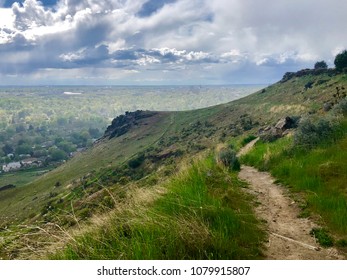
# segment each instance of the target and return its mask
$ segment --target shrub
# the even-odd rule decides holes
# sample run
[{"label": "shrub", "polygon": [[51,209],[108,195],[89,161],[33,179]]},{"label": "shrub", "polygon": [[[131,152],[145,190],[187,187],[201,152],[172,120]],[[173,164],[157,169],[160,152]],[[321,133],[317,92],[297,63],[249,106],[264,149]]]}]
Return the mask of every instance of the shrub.
[{"label": "shrub", "polygon": [[324,61],[319,61],[315,63],[314,68],[315,69],[327,69],[328,67],[327,63]]},{"label": "shrub", "polygon": [[332,238],[327,232],[325,229],[318,228],[314,228],[310,231],[310,235],[314,236],[320,245],[324,247],[332,247],[334,243],[334,242]]},{"label": "shrub", "polygon": [[336,56],[334,62],[336,69],[340,71],[344,69],[345,68],[347,68],[347,50],[345,50],[337,55]]},{"label": "shrub", "polygon": [[84,208],[80,210],[77,215],[78,215],[81,220],[84,220],[92,216],[92,212],[91,209],[87,208]]},{"label": "shrub", "polygon": [[247,114],[240,116],[240,124],[243,130],[246,131],[251,130],[254,126],[255,125],[252,120],[250,116]]},{"label": "shrub", "polygon": [[336,242],[336,244],[338,247],[343,247],[343,248],[347,247],[347,240],[343,239],[339,240]]},{"label": "shrub", "polygon": [[113,209],[115,207],[115,203],[114,199],[110,196],[105,196],[102,201],[102,205],[106,207],[106,208]]},{"label": "shrub", "polygon": [[139,155],[133,159],[129,160],[128,165],[130,167],[134,169],[139,167],[143,162],[145,160],[145,156],[142,154],[140,155]]},{"label": "shrub", "polygon": [[321,118],[316,121],[314,121],[308,118],[301,121],[299,125],[297,130],[294,135],[294,145],[305,149],[309,149],[314,147],[323,142],[328,142],[332,140],[336,129],[336,125],[331,121],[326,118]]},{"label": "shrub", "polygon": [[305,87],[305,90],[312,88],[313,84],[315,83],[311,81],[307,83],[306,83],[304,87]]},{"label": "shrub", "polygon": [[53,148],[49,150],[49,152],[51,156],[53,161],[57,161],[66,160],[68,158],[67,154],[63,151],[59,149],[55,148]]},{"label": "shrub", "polygon": [[228,149],[222,149],[218,154],[218,161],[220,162],[226,167],[234,171],[239,171],[240,169],[240,163],[236,155],[236,153],[234,150]]},{"label": "shrub", "polygon": [[345,116],[347,116],[347,99],[343,99],[343,100],[338,103],[338,104],[334,106],[334,110],[333,108],[334,113],[341,114]]}]

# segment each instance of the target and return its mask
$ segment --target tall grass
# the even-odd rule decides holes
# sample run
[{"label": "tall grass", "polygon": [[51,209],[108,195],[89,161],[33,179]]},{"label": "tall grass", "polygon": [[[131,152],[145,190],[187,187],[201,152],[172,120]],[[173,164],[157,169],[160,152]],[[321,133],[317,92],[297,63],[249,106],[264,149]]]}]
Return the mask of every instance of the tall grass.
[{"label": "tall grass", "polygon": [[250,198],[241,191],[242,184],[237,179],[236,174],[230,173],[217,166],[212,156],[194,164],[171,180],[167,187],[168,192],[149,207],[132,208],[119,215],[114,215],[107,224],[101,228],[97,228],[76,238],[76,242],[69,243],[64,250],[56,253],[52,258],[57,259],[258,259],[262,257],[261,248],[264,236],[252,212],[250,205]]},{"label": "tall grass", "polygon": [[312,213],[318,215],[323,218],[321,222],[337,235],[346,238],[347,236],[347,195],[346,191],[347,173],[347,123],[346,118],[339,124],[338,131],[338,135],[334,135],[333,143],[326,138],[320,143],[316,144],[314,149],[304,149],[292,147],[292,138],[284,138],[272,143],[258,143],[253,151],[241,158],[242,162],[253,165],[263,170],[268,170],[281,182],[288,186],[295,192],[303,193],[306,201],[305,207]]}]

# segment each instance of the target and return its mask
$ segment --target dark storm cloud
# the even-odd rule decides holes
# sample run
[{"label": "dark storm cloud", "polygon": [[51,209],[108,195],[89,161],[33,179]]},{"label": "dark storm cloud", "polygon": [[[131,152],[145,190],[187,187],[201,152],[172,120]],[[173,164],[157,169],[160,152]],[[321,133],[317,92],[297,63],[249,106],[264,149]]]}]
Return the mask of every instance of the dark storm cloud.
[{"label": "dark storm cloud", "polygon": [[65,67],[69,67],[74,68],[83,65],[92,65],[96,67],[100,67],[100,65],[118,68],[124,68],[128,64],[130,68],[137,66],[144,66],[155,65],[166,68],[168,67],[175,66],[172,64],[193,64],[214,63],[218,63],[219,59],[208,53],[179,51],[172,49],[128,49],[118,50],[112,53],[110,53],[106,45],[102,45],[95,48],[85,48],[76,52],[68,53],[60,55],[61,61],[65,62]]},{"label": "dark storm cloud", "polygon": [[100,64],[109,58],[109,52],[107,46],[103,45],[100,45],[102,46],[84,48],[84,49],[76,53],[72,53],[60,56],[65,63],[65,67],[69,67],[73,68],[78,67],[82,65],[92,65],[96,64],[96,65]]},{"label": "dark storm cloud", "polygon": [[138,53],[135,51],[131,49],[126,49],[128,50],[119,50],[113,53],[113,57],[114,59],[119,61],[120,60],[137,60],[138,58]]},{"label": "dark storm cloud", "polygon": [[[149,32],[161,32],[160,24],[154,22],[152,26],[148,27],[148,22],[138,21],[125,13],[125,9],[119,9],[115,12],[122,12],[121,15],[125,16],[126,22],[116,14],[115,16],[106,10],[100,12],[98,6],[121,7],[121,3],[116,1],[104,1],[100,3],[95,1],[96,9],[93,13],[91,2],[85,4],[84,8],[79,11],[75,11],[76,7],[82,7],[85,2],[78,0],[67,1],[67,10],[63,10],[58,16],[53,11],[45,9],[40,3],[34,0],[27,0],[22,7],[17,4],[12,7],[12,12],[15,17],[15,30],[7,29],[8,34],[17,33],[7,44],[0,45],[4,52],[8,52],[8,58],[6,62],[7,67],[0,68],[3,73],[11,69],[11,75],[14,71],[26,73],[34,72],[40,69],[48,68],[65,69],[89,66],[98,67],[125,68],[128,62],[129,68],[153,65],[169,64],[176,63],[180,64],[211,63],[217,63],[218,59],[214,55],[199,51],[190,51],[165,48],[153,49],[127,47],[117,50],[110,51],[109,47],[113,42],[123,38],[128,41],[139,42],[137,34],[144,33],[139,31],[132,34],[133,27],[132,20],[141,29],[145,29]],[[121,32],[114,34],[116,27],[114,20],[122,25]],[[70,27],[66,30],[59,26],[70,22]],[[23,50],[16,59],[15,55],[19,50]],[[34,29],[39,33],[43,30],[41,35],[35,35]],[[171,1],[161,2],[162,5]],[[169,25],[175,25],[173,20]]]},{"label": "dark storm cloud", "polygon": [[78,23],[76,26],[74,33],[76,45],[81,46],[94,46],[98,44],[107,38],[113,28],[109,21],[104,19],[101,15],[96,15],[88,18]]}]

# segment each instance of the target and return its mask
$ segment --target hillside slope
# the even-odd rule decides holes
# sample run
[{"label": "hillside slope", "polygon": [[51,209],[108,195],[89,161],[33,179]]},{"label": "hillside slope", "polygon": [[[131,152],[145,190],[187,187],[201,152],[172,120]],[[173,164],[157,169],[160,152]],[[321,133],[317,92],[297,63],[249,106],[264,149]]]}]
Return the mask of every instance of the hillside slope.
[{"label": "hillside slope", "polygon": [[256,135],[258,131],[274,125],[282,118],[289,116],[294,119],[306,115],[324,115],[344,93],[347,86],[347,75],[330,72],[316,73],[311,71],[300,75],[292,75],[275,84],[242,99],[225,104],[197,110],[181,112],[157,112],[137,111],[115,119],[101,139],[90,149],[78,155],[58,168],[42,176],[35,181],[21,188],[0,192],[0,235],[5,242],[1,242],[5,258],[17,258],[21,255],[20,250],[23,243],[17,241],[34,229],[48,227],[59,227],[65,229],[74,228],[87,221],[94,215],[100,215],[126,202],[137,188],[160,186],[180,170],[182,162],[186,162],[202,153],[213,151],[217,144],[229,141],[235,143],[235,139],[242,139],[251,134]]}]

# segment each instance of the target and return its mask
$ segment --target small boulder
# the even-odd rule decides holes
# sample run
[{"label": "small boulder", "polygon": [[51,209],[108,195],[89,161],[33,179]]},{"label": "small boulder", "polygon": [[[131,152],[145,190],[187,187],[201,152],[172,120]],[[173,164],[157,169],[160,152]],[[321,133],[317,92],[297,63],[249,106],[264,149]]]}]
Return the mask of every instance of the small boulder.
[{"label": "small boulder", "polygon": [[293,128],[295,125],[295,121],[291,118],[287,116],[288,117],[285,117],[279,120],[275,126],[275,128],[280,130],[283,131],[287,129]]},{"label": "small boulder", "polygon": [[266,129],[259,134],[260,139],[265,142],[272,142],[276,140],[281,137],[282,137],[282,130],[278,129],[275,127],[271,127]]},{"label": "small boulder", "polygon": [[258,134],[263,141],[268,142],[272,142],[279,138],[283,137],[289,133],[288,129],[294,128],[296,125],[296,120],[292,118],[287,116],[279,120],[275,126],[269,126],[259,130]]}]

